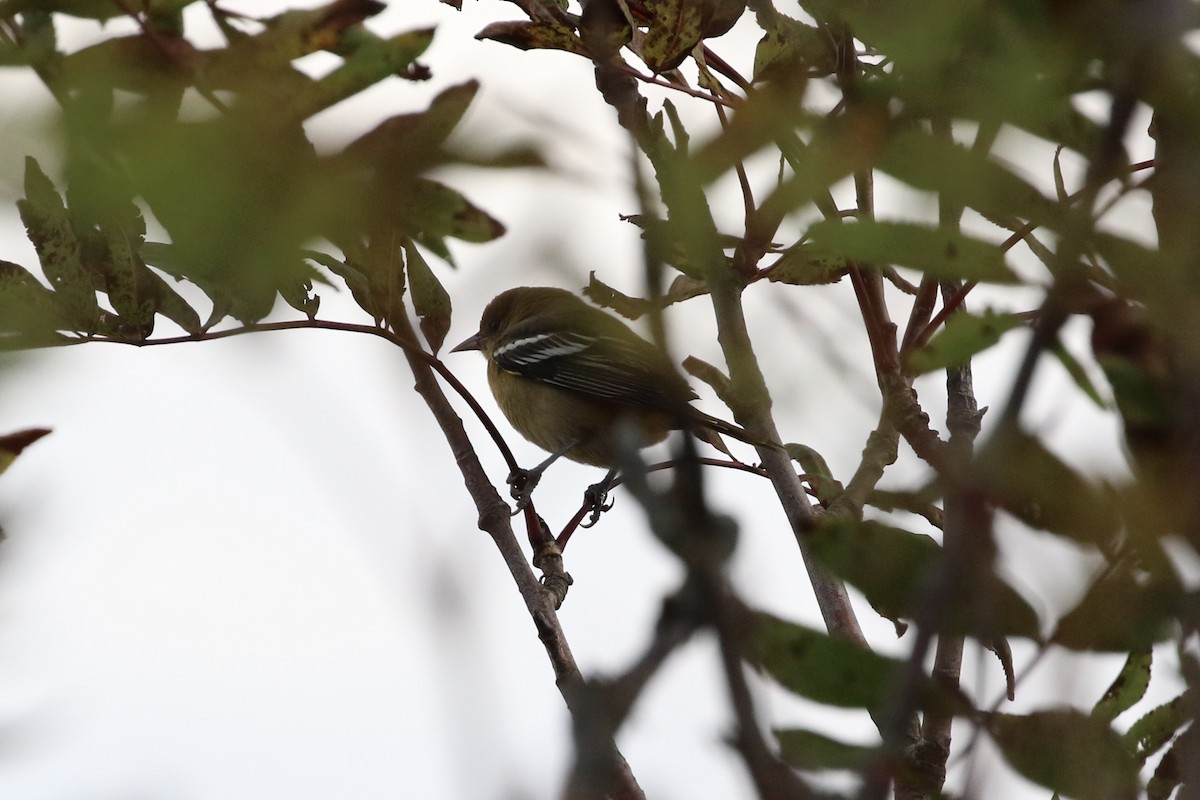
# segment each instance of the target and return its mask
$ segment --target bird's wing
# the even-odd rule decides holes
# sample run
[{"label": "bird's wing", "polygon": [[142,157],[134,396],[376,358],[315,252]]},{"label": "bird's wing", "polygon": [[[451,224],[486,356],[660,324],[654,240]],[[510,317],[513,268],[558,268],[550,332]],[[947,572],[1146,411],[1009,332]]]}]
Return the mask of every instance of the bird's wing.
[{"label": "bird's wing", "polygon": [[694,395],[661,354],[653,346],[641,339],[558,331],[528,334],[515,338],[496,349],[492,356],[498,366],[507,371],[563,389],[602,399],[674,413],[678,413]]}]

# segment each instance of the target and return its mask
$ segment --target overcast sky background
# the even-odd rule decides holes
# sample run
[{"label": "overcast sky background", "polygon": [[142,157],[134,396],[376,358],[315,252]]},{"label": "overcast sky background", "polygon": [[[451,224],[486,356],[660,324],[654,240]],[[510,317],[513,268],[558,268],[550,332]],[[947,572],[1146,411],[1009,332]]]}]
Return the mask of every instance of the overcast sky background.
[{"label": "overcast sky background", "polygon": [[[165,347],[82,346],[0,360],[0,431],[52,427],[0,480],[0,517],[11,538],[0,549],[0,798],[118,800],[556,797],[570,757],[568,719],[537,635],[490,539],[482,534],[450,454],[425,408],[416,400],[402,355],[378,338],[332,332],[298,331]],[[431,0],[410,0],[368,22],[381,35],[437,24],[435,42],[423,59],[436,76],[426,85],[392,81],[321,115],[309,128],[321,146],[333,149],[392,114],[421,109],[445,86],[478,77],[484,88],[465,124],[465,138],[492,143],[532,137],[546,146],[560,174],[448,172],[444,177],[507,224],[510,234],[492,245],[455,247],[458,272],[435,265],[456,302],[453,342],[472,333],[486,299],[513,284],[550,284],[579,289],[590,271],[631,294],[640,290],[638,232],[617,217],[636,210],[629,191],[625,142],[595,92],[587,62],[561,53],[525,53],[472,38],[488,21],[518,16],[507,3],[468,0],[462,14]],[[841,476],[852,470],[876,415],[873,378],[848,284],[816,290],[751,289],[746,300],[785,438],[815,446]],[[576,580],[561,615],[575,655],[588,676],[622,670],[645,646],[662,596],[677,585],[682,571],[652,539],[632,501],[617,491],[615,510],[571,541],[565,564]],[[701,635],[666,665],[621,733],[620,744],[648,795],[655,798],[744,797],[751,791],[741,765],[722,741],[731,724],[712,643]],[[710,476],[714,505],[737,516],[742,534],[732,570],[737,587],[755,604],[800,621],[821,624],[795,544],[765,480],[723,470]],[[18,69],[0,76],[0,257],[32,267],[37,262],[16,214],[25,153],[33,153],[54,175],[55,145],[43,132],[53,108],[47,94]],[[1072,463],[1102,476],[1122,474],[1116,422],[1073,391],[1062,368],[1046,362],[1040,370],[1027,423]],[[1000,544],[1014,584],[1049,616],[1071,607],[1090,562],[1052,537],[1009,528]],[[1018,692],[1017,712],[1055,702],[1094,703],[1120,664],[1051,654]],[[850,741],[872,741],[865,716],[818,709],[761,683],[757,697],[770,724],[816,726]],[[556,530],[573,512],[596,470],[564,463],[550,472],[537,493],[539,509]],[[1049,793],[995,769],[983,741],[955,772],[986,797],[1046,797]],[[1023,341],[1019,332],[976,364],[980,404],[1001,406]],[[704,299],[671,313],[674,335],[691,353],[720,364]],[[964,680],[990,702],[1003,690],[999,665],[969,647]],[[448,362],[490,409],[482,359],[471,353],[448,356]],[[863,604],[859,611],[873,645],[896,654],[908,646]],[[881,183],[881,204],[904,216],[929,210],[927,203]],[[348,296],[323,293],[321,318],[365,322]],[[754,32],[740,28],[716,45],[727,58],[748,65]],[[477,422],[468,426],[498,486],[506,471]],[[67,41],[79,47],[129,25],[73,25]],[[1124,225],[1152,238],[1146,206],[1134,203]],[[1049,178],[1046,154],[1032,151],[1025,173]],[[920,384],[936,422],[940,376]],[[222,6],[261,15],[282,3],[228,2]],[[518,460],[533,465],[543,454],[513,435]],[[1013,642],[1019,670],[1033,653],[1030,644]],[[317,54],[305,66],[323,72],[336,60]],[[719,213],[736,230],[737,203]],[[1157,680],[1152,697],[1169,697],[1171,685]],[[1086,327],[1070,330],[1081,355]],[[1150,157],[1142,140],[1133,159]]]}]

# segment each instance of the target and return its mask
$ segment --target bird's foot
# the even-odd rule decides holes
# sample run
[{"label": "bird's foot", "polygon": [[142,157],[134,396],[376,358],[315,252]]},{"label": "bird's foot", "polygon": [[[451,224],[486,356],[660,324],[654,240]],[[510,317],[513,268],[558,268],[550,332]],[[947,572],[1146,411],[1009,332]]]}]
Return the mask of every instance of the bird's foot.
[{"label": "bird's foot", "polygon": [[613,503],[607,501],[611,481],[607,478],[589,486],[584,495],[585,501],[589,511],[589,516],[587,522],[581,524],[581,527],[589,528],[595,525],[602,514],[613,507]]},{"label": "bird's foot", "polygon": [[542,475],[542,469],[532,469],[516,468],[508,477],[506,481],[510,488],[510,495],[516,502],[516,508],[513,515],[520,513],[529,503],[533,490],[538,484]]}]

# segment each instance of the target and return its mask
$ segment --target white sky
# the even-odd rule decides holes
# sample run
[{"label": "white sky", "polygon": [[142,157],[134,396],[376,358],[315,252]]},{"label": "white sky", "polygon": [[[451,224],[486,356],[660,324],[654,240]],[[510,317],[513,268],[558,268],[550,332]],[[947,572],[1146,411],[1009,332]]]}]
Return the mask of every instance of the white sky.
[{"label": "white sky", "polygon": [[[148,349],[98,344],[0,361],[0,430],[53,427],[0,481],[0,517],[11,538],[0,549],[0,797],[27,800],[115,799],[550,798],[557,796],[570,753],[568,720],[536,633],[490,540],[475,528],[475,513],[433,420],[415,398],[401,354],[375,337],[304,331]],[[436,74],[429,84],[391,82],[320,116],[310,129],[330,149],[392,114],[419,109],[444,86],[479,77],[484,87],[465,132],[484,141],[539,136],[568,176],[450,173],[449,179],[507,224],[511,234],[493,245],[456,247],[458,273],[435,264],[457,304],[451,340],[471,334],[486,298],[521,282],[582,287],[589,269],[629,292],[637,292],[637,231],[616,218],[631,211],[623,139],[593,91],[590,66],[562,53],[524,53],[471,37],[491,19],[517,17],[509,4],[469,0],[462,15],[431,0],[393,4],[369,25],[381,35],[437,23],[436,41],[423,60]],[[747,296],[785,437],[816,446],[841,476],[852,468],[874,419],[874,400],[852,390],[872,384],[848,285],[815,291],[760,287]],[[561,616],[578,661],[589,676],[621,670],[647,642],[661,597],[678,583],[681,571],[650,536],[632,501],[618,492],[614,511],[573,539],[565,562],[576,581]],[[711,642],[701,636],[665,667],[622,732],[619,743],[649,796],[659,798],[747,797],[750,784],[723,739],[731,724]],[[712,475],[712,499],[742,524],[733,578],[751,601],[797,620],[820,624],[798,553],[766,483],[740,473]],[[38,136],[38,118],[50,109],[45,96],[12,71],[0,73],[0,258],[35,265],[15,211],[26,152],[53,164],[53,145]],[[1115,423],[1073,393],[1061,368],[1047,362],[1040,372],[1029,422],[1074,463],[1100,474],[1120,473]],[[1072,548],[1047,536],[1013,531],[1002,542],[1016,584],[1040,610],[1069,608],[1087,565]],[[1116,672],[1111,659],[1084,671],[1076,659],[1054,657],[1018,692],[1017,711],[1053,702],[1093,703]],[[849,740],[870,742],[870,728],[860,715],[814,708],[764,684],[757,695],[771,724],[817,726]],[[566,463],[550,472],[537,494],[539,510],[558,529],[573,511],[595,471]],[[1018,334],[976,366],[980,403],[999,409],[1022,341]],[[1046,792],[992,768],[983,742],[981,759],[967,760],[981,797],[1046,796]],[[694,353],[719,363],[702,299],[672,315],[672,325],[705,348]],[[970,651],[963,680],[990,701],[1001,691],[1001,675],[990,653],[978,664]],[[447,360],[479,397],[487,398],[479,356],[463,353]],[[861,619],[875,645],[897,654],[906,646],[863,604]],[[324,295],[321,317],[364,322],[348,297]],[[505,469],[477,424],[467,421],[493,477],[502,486]],[[847,391],[822,353],[831,347],[859,371]],[[541,453],[515,436],[509,441],[524,464],[541,460]],[[921,382],[936,421],[940,377]],[[736,31],[717,50],[727,54],[754,41]],[[258,15],[276,3],[223,3]],[[1018,669],[1032,651],[1016,641]],[[883,186],[881,202],[907,203]],[[1048,176],[1048,161],[1027,168]],[[80,25],[80,43],[96,33]]]}]

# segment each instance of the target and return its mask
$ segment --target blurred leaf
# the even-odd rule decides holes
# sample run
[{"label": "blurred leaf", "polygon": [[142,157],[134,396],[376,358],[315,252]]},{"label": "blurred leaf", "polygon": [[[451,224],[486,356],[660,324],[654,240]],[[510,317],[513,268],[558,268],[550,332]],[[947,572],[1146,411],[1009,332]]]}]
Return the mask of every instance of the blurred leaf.
[{"label": "blurred leaf", "polygon": [[458,165],[485,168],[503,169],[522,168],[546,168],[549,164],[546,155],[541,147],[534,143],[516,143],[509,145],[502,145],[497,149],[486,148],[480,141],[469,141],[462,145],[452,144],[445,148],[449,160]]},{"label": "blurred leaf", "polygon": [[179,92],[194,83],[196,73],[205,66],[205,55],[184,38],[158,33],[152,38],[144,34],[108,38],[70,54],[63,61],[63,79],[68,86],[94,91],[109,91],[116,89],[147,95],[159,95],[170,92]]},{"label": "blurred leaf", "polygon": [[878,748],[847,744],[811,730],[799,729],[775,729],[774,732],[779,742],[781,759],[792,767],[801,770],[841,770],[860,771],[878,756]]},{"label": "blurred leaf", "polygon": [[954,231],[907,223],[860,221],[853,223],[834,221],[820,221],[811,226],[806,234],[818,248],[837,253],[849,260],[875,266],[891,264],[914,269],[941,280],[972,280],[1015,284],[1017,277],[1005,266],[1003,253],[998,246],[965,236]]},{"label": "blurred leaf", "polygon": [[[914,117],[937,116],[996,124],[1002,122],[1089,156],[1097,150],[1105,129],[1074,109],[1073,96],[1085,81],[1076,44],[1064,37],[1048,35],[1047,27],[1014,25],[1010,8],[942,0],[931,2],[899,2],[884,8],[863,5],[844,9],[858,37],[887,53],[896,66],[873,87],[876,91],[894,95]],[[928,47],[930,41],[940,42],[940,47]]]},{"label": "blurred leaf", "polygon": [[770,281],[796,285],[815,285],[836,283],[847,273],[849,266],[845,257],[838,253],[806,242],[791,247],[784,251],[778,260],[767,269],[767,276]]},{"label": "blurred leaf", "polygon": [[1074,798],[1105,800],[1136,796],[1138,789],[1137,768],[1118,736],[1107,723],[1074,710],[1037,711],[1028,715],[993,714],[988,717],[986,727],[1010,765],[1028,779]]},{"label": "blurred leaf", "polygon": [[1157,250],[1114,234],[1098,231],[1093,233],[1092,243],[1097,253],[1122,285],[1125,294],[1138,300],[1161,299],[1162,292],[1169,291],[1172,284],[1167,278],[1161,253]]},{"label": "blurred leaf", "polygon": [[296,121],[302,121],[346,99],[411,66],[430,44],[433,36],[433,28],[403,33],[387,39],[376,39],[368,41],[348,55],[339,67],[313,83],[290,101],[287,116]]},{"label": "blurred leaf", "polygon": [[768,674],[784,687],[811,700],[836,706],[880,709],[886,697],[889,685],[903,667],[902,663],[861,648],[849,640],[836,638],[758,611],[746,655],[747,660]]},{"label": "blurred leaf", "polygon": [[289,9],[264,21],[264,29],[257,34],[243,36],[233,41],[221,55],[221,70],[229,74],[274,73],[279,68],[313,52],[335,48],[343,32],[385,9],[385,4],[371,0],[335,0],[321,6],[305,9]]},{"label": "blurred leaf", "polygon": [[991,220],[1017,218],[1057,230],[1065,213],[1029,183],[986,155],[914,128],[907,128],[895,134],[886,145],[878,165],[885,172],[917,189],[941,193],[948,202],[975,210]]},{"label": "blurred leaf", "polygon": [[473,204],[457,191],[440,183],[426,179],[419,179],[413,184],[411,193],[405,198],[398,198],[402,204],[396,208],[398,223],[401,229],[445,259],[449,260],[443,238],[455,238],[466,242],[481,243],[490,241],[504,234],[505,228],[501,223]]},{"label": "blurred leaf", "polygon": [[1182,600],[1178,589],[1148,577],[1144,579],[1122,571],[1104,577],[1091,586],[1077,605],[1060,620],[1052,638],[1053,642],[1070,649],[1124,652],[1144,650],[1169,636],[1173,628],[1173,620]]},{"label": "blurred leaf", "polygon": [[1151,649],[1147,648],[1131,652],[1120,672],[1092,710],[1092,716],[1109,723],[1142,699],[1150,683],[1152,662],[1153,658]]},{"label": "blurred leaf", "polygon": [[281,123],[268,108],[259,110],[266,116],[231,114],[210,122],[154,125],[150,130],[129,131],[119,148],[132,176],[134,190],[143,197],[172,239],[170,264],[156,262],[143,250],[145,259],[177,277],[186,277],[242,322],[255,322],[270,313],[279,294],[300,295],[313,275],[300,256],[301,249],[342,216],[360,212],[338,184],[329,179],[299,124]]},{"label": "blurred leaf", "polygon": [[19,200],[17,205],[28,235],[38,254],[44,274],[50,282],[71,327],[86,333],[95,332],[100,319],[100,310],[96,297],[93,276],[89,275],[83,266],[80,243],[73,229],[63,201],[50,180],[32,157],[27,157],[25,163],[25,199]]},{"label": "blurred leaf", "polygon": [[1125,744],[1133,751],[1138,762],[1144,764],[1148,758],[1165,746],[1177,732],[1193,721],[1196,710],[1194,695],[1191,690],[1186,690],[1171,700],[1152,709],[1132,724],[1124,736]]},{"label": "blurred leaf", "polygon": [[[727,125],[723,126],[720,133],[704,143],[695,154],[694,166],[702,183],[710,183],[733,169],[736,165],[773,143],[793,141],[797,127],[816,124],[820,120],[800,104],[799,90],[788,84],[767,84],[760,87],[737,107]],[[807,150],[795,139],[797,153],[788,153],[799,159]],[[796,172],[802,176],[806,171],[798,166]],[[820,176],[826,169],[814,174]]]},{"label": "blurred leaf", "polygon": [[[37,11],[59,13],[74,17],[104,21],[112,18],[126,15],[126,11],[117,0],[3,0],[0,4],[0,18]],[[138,0],[137,9],[157,13],[164,13],[184,8],[197,0]]]},{"label": "blurred leaf", "polygon": [[533,21],[499,21],[490,23],[476,35],[476,39],[496,41],[523,50],[551,49],[564,51],[580,55],[587,55],[586,47],[572,29],[554,19]]},{"label": "blurred leaf", "polygon": [[997,344],[1004,333],[1022,325],[1024,321],[1020,315],[999,313],[988,310],[981,314],[973,314],[959,310],[948,319],[944,327],[933,336],[926,344],[910,353],[907,360],[909,369],[915,374],[923,374],[935,370],[964,364],[975,355]]},{"label": "blurred leaf", "polygon": [[1038,439],[1018,431],[1008,431],[1001,437],[996,437],[978,455],[976,473],[979,487],[997,505],[1031,526],[1092,544],[1105,544],[1111,541],[1117,530],[1119,516],[1109,493],[1090,483],[1052,453]]},{"label": "blurred leaf", "polygon": [[1143,368],[1137,361],[1119,356],[1098,354],[1098,361],[1110,385],[1127,433],[1168,431],[1174,426],[1175,414],[1168,388],[1164,383],[1162,376]]},{"label": "blurred leaf", "polygon": [[25,448],[51,432],[51,429],[37,428],[32,428],[5,435],[0,436],[0,474],[6,471]]},{"label": "blurred leaf", "polygon": [[1107,405],[1081,363],[1060,342],[1050,349],[1068,373],[1077,386],[1098,408],[1107,409]]},{"label": "blurred leaf", "polygon": [[404,247],[407,258],[407,273],[413,304],[420,321],[420,327],[434,355],[440,350],[450,326],[452,309],[451,298],[424,259],[415,245],[409,243]]},{"label": "blurred leaf", "polygon": [[[790,691],[817,702],[843,707],[882,709],[906,664],[862,648],[848,639],[835,637],[791,623],[763,612],[756,612],[745,655],[746,659]],[[918,689],[921,707],[941,713],[952,713],[963,708],[964,698],[947,694],[930,681],[924,679]]]},{"label": "blurred leaf", "polygon": [[470,81],[443,90],[424,112],[398,115],[388,118],[347,146],[341,156],[357,166],[366,166],[381,170],[385,175],[393,179],[405,180],[430,168],[442,154],[444,144],[471,104],[479,89],[478,81]]},{"label": "blurred leaf", "polygon": [[11,346],[20,347],[22,342],[55,339],[54,332],[69,327],[66,313],[60,304],[58,296],[39,282],[33,275],[17,264],[0,260],[0,335],[0,349],[7,349]]},{"label": "blurred leaf", "polygon": [[[809,536],[812,553],[835,573],[859,589],[878,612],[893,622],[914,616],[919,602],[926,597],[944,564],[944,551],[930,536],[913,533],[872,521],[860,521],[844,516],[828,516]],[[954,602],[943,610],[940,629],[962,635],[971,635],[989,641],[1002,636],[1014,635],[1036,638],[1039,630],[1038,618],[1031,606],[1012,588],[997,578],[992,581],[966,586],[952,587]],[[976,612],[980,607],[988,610],[985,620]],[[958,597],[971,597],[972,603],[958,602]]]}]

